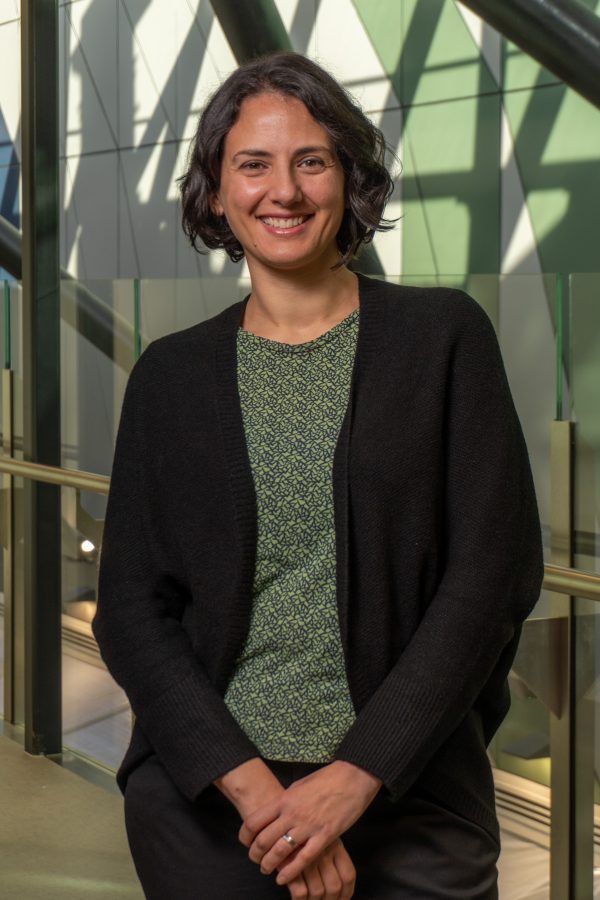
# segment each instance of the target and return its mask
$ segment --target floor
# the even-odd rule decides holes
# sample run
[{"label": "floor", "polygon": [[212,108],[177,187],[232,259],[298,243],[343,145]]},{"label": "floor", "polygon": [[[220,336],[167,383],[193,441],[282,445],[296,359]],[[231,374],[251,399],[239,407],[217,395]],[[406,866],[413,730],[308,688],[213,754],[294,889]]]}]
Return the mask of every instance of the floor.
[{"label": "floor", "polygon": [[[122,802],[120,797],[43,758],[27,756],[15,741],[0,736],[0,810],[0,857],[3,861],[0,877],[0,899],[13,900],[81,900],[85,898],[142,898],[129,857],[122,821]],[[63,705],[65,744],[81,756],[100,761],[104,767],[115,769],[125,749],[131,725],[130,713],[125,696],[105,670],[66,654],[63,658]],[[548,900],[549,851],[504,831],[500,868],[500,900]]]},{"label": "floor", "polygon": [[14,740],[0,736],[0,810],[0,857],[2,861],[0,875],[0,897],[4,900],[83,900],[89,898],[120,900],[144,900],[128,851],[121,812],[121,799],[45,758],[28,756]]},{"label": "floor", "polygon": [[127,747],[132,724],[131,713],[125,694],[114,682],[105,670],[63,653],[63,734],[64,744],[73,750],[101,763],[108,768],[116,769]]}]

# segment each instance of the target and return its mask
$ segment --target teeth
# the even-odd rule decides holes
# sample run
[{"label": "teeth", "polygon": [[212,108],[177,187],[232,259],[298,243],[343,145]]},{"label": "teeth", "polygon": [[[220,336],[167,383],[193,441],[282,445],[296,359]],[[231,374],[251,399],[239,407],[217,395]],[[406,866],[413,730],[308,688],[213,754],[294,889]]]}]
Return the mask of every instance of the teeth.
[{"label": "teeth", "polygon": [[269,226],[279,228],[290,228],[295,227],[303,223],[308,217],[306,216],[299,216],[301,217],[285,218],[263,217],[263,221]]}]

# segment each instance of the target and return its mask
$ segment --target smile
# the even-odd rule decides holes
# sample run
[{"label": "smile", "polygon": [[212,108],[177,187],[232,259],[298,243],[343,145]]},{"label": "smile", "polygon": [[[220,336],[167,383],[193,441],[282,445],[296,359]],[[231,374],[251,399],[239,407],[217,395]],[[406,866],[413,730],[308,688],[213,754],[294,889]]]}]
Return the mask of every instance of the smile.
[{"label": "smile", "polygon": [[266,225],[278,229],[288,229],[297,227],[307,221],[310,216],[305,215],[303,216],[299,216],[286,218],[272,217],[268,216],[260,217],[261,221]]}]

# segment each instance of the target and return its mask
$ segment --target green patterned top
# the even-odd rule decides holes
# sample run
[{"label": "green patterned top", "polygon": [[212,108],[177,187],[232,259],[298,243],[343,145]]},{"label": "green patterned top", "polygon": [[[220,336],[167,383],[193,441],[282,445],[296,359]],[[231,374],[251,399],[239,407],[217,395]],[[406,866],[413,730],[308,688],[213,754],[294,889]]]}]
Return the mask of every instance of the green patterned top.
[{"label": "green patterned top", "polygon": [[265,338],[239,328],[237,341],[238,383],[246,438],[257,499],[258,535],[251,621],[246,642],[225,696],[229,710],[266,759],[314,762],[328,762],[355,718],[345,671],[336,600],[336,560],[332,476],[333,454],[348,401],[358,330],[358,308],[331,329],[309,342],[289,344]]}]

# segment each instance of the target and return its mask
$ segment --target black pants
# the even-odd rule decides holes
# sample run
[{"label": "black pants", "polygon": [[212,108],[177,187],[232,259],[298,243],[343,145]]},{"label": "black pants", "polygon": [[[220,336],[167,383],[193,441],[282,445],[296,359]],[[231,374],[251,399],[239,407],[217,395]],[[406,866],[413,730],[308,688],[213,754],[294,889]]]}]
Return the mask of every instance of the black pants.
[{"label": "black pants", "polygon": [[[130,848],[147,900],[284,900],[290,896],[287,888],[276,885],[274,875],[263,876],[237,837],[241,821],[233,805],[211,785],[194,804],[180,794],[156,756],[151,756],[130,774],[125,793],[125,819]],[[342,835],[343,842],[357,870],[355,900],[497,900],[497,863],[499,847],[486,830],[418,796],[407,796],[394,805],[382,790],[355,825]],[[319,767],[312,764],[272,762],[268,763],[285,787]]]}]

